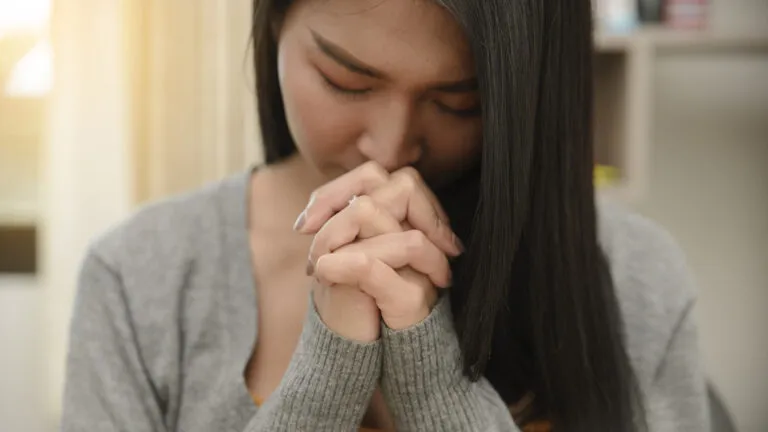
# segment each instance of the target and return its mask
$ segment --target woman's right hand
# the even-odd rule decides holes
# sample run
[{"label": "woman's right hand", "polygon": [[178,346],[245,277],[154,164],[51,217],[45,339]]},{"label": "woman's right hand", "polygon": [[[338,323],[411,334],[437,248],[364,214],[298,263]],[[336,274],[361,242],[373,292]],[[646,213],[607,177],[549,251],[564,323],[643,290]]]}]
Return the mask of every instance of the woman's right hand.
[{"label": "woman's right hand", "polygon": [[380,335],[381,315],[374,299],[355,286],[347,285],[340,285],[326,286],[315,280],[313,290],[314,303],[318,313],[324,324],[335,333],[347,339],[362,342],[372,342],[378,340]]},{"label": "woman's right hand", "polygon": [[[433,287],[444,287],[450,284],[450,269],[445,255],[454,256],[461,253],[446,216],[436,199],[414,173],[407,170],[390,174],[377,165],[369,163],[337,179],[318,190],[297,224],[297,230],[306,234],[316,234],[309,256],[308,274],[318,271],[314,293],[315,305],[322,320],[329,328],[344,337],[363,342],[373,341],[379,338],[382,306],[392,305],[392,295],[399,297],[406,295],[414,305],[419,304],[419,312],[412,307],[387,307],[391,315],[383,317],[388,325],[401,321],[407,323],[428,312],[436,294]],[[343,254],[323,265],[322,255],[337,257],[334,252]],[[380,286],[375,295],[371,288],[371,276]],[[419,286],[416,290],[404,290],[404,283],[410,287]],[[358,198],[348,203],[349,197],[360,194]],[[392,269],[400,276],[393,279]],[[381,276],[380,271],[392,267]],[[343,282],[356,284],[346,286]]]},{"label": "woman's right hand", "polygon": [[[315,307],[326,326],[343,337],[360,342],[370,342],[379,339],[381,321],[381,313],[374,298],[361,290],[358,286],[338,284],[327,285],[320,283],[320,278],[316,277],[313,291]],[[307,273],[315,273],[312,257],[313,251],[319,248],[338,249],[346,244],[386,234],[403,232],[400,223],[386,211],[381,211],[369,196],[361,196],[330,218],[317,233],[310,252]],[[331,244],[327,244],[329,236],[333,239]]]}]

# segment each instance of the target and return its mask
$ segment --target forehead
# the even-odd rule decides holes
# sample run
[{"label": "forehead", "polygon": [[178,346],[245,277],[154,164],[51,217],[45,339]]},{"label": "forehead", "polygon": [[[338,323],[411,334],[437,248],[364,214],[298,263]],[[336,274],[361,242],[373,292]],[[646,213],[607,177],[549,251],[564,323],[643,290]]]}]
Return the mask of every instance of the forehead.
[{"label": "forehead", "polygon": [[407,76],[414,74],[419,76],[438,75],[440,79],[453,78],[465,78],[473,73],[473,64],[469,47],[461,27],[448,10],[431,0],[298,0],[291,9],[286,24],[309,34],[310,30],[339,45],[361,60],[372,66],[394,75],[400,74]]}]

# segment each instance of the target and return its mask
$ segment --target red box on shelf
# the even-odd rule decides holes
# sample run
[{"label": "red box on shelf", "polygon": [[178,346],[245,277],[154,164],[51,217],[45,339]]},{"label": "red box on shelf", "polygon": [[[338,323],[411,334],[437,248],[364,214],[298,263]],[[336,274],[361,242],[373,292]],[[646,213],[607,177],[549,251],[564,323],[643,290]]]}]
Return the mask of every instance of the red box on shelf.
[{"label": "red box on shelf", "polygon": [[666,0],[664,4],[664,21],[667,26],[680,29],[705,29],[708,24],[708,16],[709,0]]}]

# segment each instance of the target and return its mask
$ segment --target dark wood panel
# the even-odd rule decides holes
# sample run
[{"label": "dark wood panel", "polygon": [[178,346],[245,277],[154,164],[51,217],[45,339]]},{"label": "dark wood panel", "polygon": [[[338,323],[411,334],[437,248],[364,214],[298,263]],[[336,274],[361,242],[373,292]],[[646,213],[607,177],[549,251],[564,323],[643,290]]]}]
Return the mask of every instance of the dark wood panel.
[{"label": "dark wood panel", "polygon": [[33,274],[37,272],[37,229],[33,226],[0,226],[0,273]]}]

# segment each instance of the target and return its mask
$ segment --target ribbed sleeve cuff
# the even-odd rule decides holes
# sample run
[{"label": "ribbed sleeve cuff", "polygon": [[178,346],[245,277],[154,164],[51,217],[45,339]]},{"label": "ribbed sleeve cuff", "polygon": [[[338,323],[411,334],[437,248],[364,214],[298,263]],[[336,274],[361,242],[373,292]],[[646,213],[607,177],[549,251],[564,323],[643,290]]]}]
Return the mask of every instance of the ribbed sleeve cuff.
[{"label": "ribbed sleeve cuff", "polygon": [[434,430],[473,430],[484,423],[479,414],[482,410],[477,397],[471,391],[472,384],[462,373],[462,364],[459,345],[455,330],[448,296],[444,295],[425,320],[409,329],[396,331],[385,327],[382,331],[383,351],[382,389],[395,418],[399,431]]},{"label": "ribbed sleeve cuff", "polygon": [[359,425],[367,409],[381,372],[381,342],[361,343],[345,339],[332,331],[322,322],[312,302],[297,349],[278,389],[276,398],[270,398],[265,405],[280,404],[275,410],[276,422],[284,430],[342,431],[355,430]]}]

